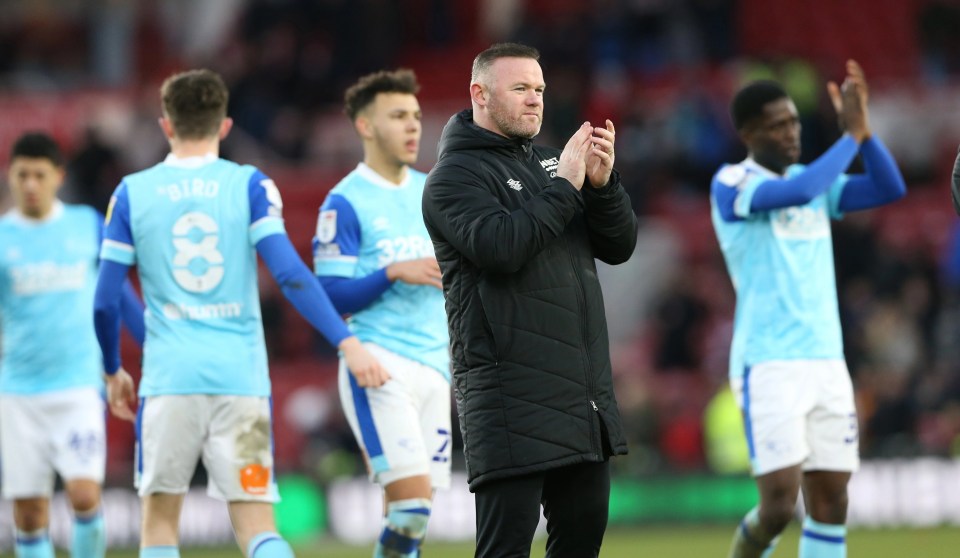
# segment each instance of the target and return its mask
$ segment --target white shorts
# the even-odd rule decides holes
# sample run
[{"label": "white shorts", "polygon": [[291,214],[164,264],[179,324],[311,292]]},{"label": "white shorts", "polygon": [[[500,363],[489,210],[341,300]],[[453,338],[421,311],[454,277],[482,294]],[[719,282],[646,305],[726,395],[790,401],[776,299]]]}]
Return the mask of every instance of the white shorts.
[{"label": "white shorts", "polygon": [[99,389],[86,387],[31,395],[0,394],[0,462],[2,466],[2,490],[4,499],[16,499],[52,496],[54,487],[54,472],[58,473],[64,481],[91,480],[103,484],[106,458],[105,403]]},{"label": "white shorts", "polygon": [[378,388],[360,388],[341,358],[339,373],[339,388],[342,407],[356,439],[367,458],[371,480],[385,486],[397,480],[414,476],[430,475],[433,488],[450,488],[451,455],[450,384],[437,370],[392,352],[372,343],[363,344],[387,370],[393,379]]},{"label": "white shorts", "polygon": [[819,470],[853,472],[859,468],[858,441],[858,425],[852,383],[844,360],[785,360],[763,362],[750,367],[741,378],[732,379],[731,384],[743,414],[753,473],[756,477],[801,463],[804,471]]},{"label": "white shorts", "polygon": [[141,496],[157,493],[182,494],[187,492],[198,462],[202,458],[208,477],[208,493],[211,497],[227,501],[278,502],[279,496],[274,479],[270,398],[266,397],[219,395],[166,395],[141,398],[137,419],[137,430],[135,486]]}]

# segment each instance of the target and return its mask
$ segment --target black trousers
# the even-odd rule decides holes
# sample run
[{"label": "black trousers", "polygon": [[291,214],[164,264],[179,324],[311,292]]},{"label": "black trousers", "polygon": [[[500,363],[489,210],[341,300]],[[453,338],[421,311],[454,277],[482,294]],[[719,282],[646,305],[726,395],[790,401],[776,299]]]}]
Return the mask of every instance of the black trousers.
[{"label": "black trousers", "polygon": [[526,558],[530,556],[532,540],[539,521],[541,504],[547,521],[546,558],[589,558],[598,556],[607,523],[610,488],[609,461],[598,463],[586,463],[568,466],[536,474],[491,481],[480,486],[475,492],[477,531],[476,558]]}]

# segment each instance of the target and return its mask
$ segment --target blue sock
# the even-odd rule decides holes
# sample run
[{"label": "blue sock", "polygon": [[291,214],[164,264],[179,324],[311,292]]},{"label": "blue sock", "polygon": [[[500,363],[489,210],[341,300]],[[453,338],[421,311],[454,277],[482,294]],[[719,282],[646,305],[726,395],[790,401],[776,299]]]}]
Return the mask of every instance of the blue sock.
[{"label": "blue sock", "polygon": [[386,516],[382,533],[373,553],[374,558],[415,558],[419,556],[419,548],[425,536],[432,506],[431,500],[419,498],[400,500],[388,503]]},{"label": "blue sock", "polygon": [[71,558],[104,558],[106,551],[106,540],[103,515],[98,508],[90,514],[81,515],[77,514],[74,518],[71,551]]},{"label": "blue sock", "polygon": [[249,543],[247,549],[247,558],[294,558],[294,553],[288,542],[283,539],[280,535],[274,532],[263,532],[253,537]]},{"label": "blue sock", "polygon": [[819,523],[808,516],[804,519],[801,539],[799,545],[799,558],[846,558],[847,554],[846,537],[846,525],[838,525]]},{"label": "blue sock", "polygon": [[139,558],[180,558],[179,549],[177,546],[169,545],[164,545],[162,546],[157,546],[141,547],[139,551]]},{"label": "blue sock", "polygon": [[43,529],[27,532],[17,529],[15,532],[15,554],[16,558],[54,558],[54,549],[47,529]]}]

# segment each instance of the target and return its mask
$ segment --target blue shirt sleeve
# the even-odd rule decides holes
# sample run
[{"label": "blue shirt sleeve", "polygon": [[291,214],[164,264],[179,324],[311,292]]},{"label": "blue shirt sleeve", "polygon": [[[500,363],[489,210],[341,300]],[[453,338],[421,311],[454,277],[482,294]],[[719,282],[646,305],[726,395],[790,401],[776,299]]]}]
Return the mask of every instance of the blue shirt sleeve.
[{"label": "blue shirt sleeve", "polygon": [[110,201],[105,220],[105,229],[101,245],[100,258],[105,261],[111,261],[130,266],[136,262],[136,253],[130,223],[130,206],[126,183],[121,183],[115,191]]},{"label": "blue shirt sleeve", "polygon": [[893,157],[879,139],[870,137],[861,145],[860,150],[866,173],[852,176],[838,197],[837,205],[839,211],[853,211],[871,208],[894,201],[904,196],[906,192],[906,186],[901,174]]},{"label": "blue shirt sleeve", "polygon": [[767,179],[757,185],[750,201],[750,212],[765,211],[782,208],[805,205],[831,188],[857,155],[858,144],[849,134],[844,134],[832,147],[797,175],[784,179]]},{"label": "blue shirt sleeve", "polygon": [[352,314],[364,309],[391,287],[392,283],[387,277],[386,268],[382,268],[364,277],[358,278],[348,278],[333,276],[320,276],[319,278],[322,286],[338,311],[345,314]]},{"label": "blue shirt sleeve", "polygon": [[[129,280],[125,280],[122,287],[122,295],[120,309],[122,322],[138,345],[142,346],[145,338],[144,306]],[[98,234],[101,247],[104,239],[106,224],[106,217],[97,211],[97,215],[99,219]]]},{"label": "blue shirt sleeve", "polygon": [[285,230],[282,215],[283,204],[281,195],[273,180],[268,177],[259,169],[255,169],[248,182],[248,191],[250,207],[250,221],[249,238],[251,246],[256,246],[262,239],[275,234],[285,234]]},{"label": "blue shirt sleeve", "polygon": [[752,197],[758,185],[766,179],[754,173],[749,171],[740,165],[728,165],[720,170],[714,178],[711,185],[711,192],[719,212],[724,221],[730,222],[743,220],[750,216],[750,205]]},{"label": "blue shirt sleeve", "polygon": [[352,335],[339,315],[318,281],[300,259],[286,234],[276,234],[265,237],[257,243],[256,248],[270,272],[278,283],[285,296],[294,306],[301,315],[335,347]]},{"label": "blue shirt sleeve", "polygon": [[313,239],[314,273],[319,276],[331,276],[353,278],[356,270],[361,243],[361,226],[357,215],[351,203],[340,194],[330,194],[320,209],[315,235]]},{"label": "blue shirt sleeve", "polygon": [[109,375],[115,374],[120,367],[120,337],[121,291],[129,269],[128,265],[110,260],[103,260],[100,265],[94,303],[94,323],[96,335],[102,352],[104,371]]}]

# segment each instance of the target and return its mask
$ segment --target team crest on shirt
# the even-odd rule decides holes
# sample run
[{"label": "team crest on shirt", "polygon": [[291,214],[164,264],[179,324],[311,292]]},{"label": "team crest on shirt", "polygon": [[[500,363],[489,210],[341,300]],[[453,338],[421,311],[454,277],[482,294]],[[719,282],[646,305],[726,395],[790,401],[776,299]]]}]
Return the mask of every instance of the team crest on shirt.
[{"label": "team crest on shirt", "polygon": [[337,221],[337,210],[322,210],[319,216],[316,233],[317,238],[320,243],[330,243],[336,237]]}]

